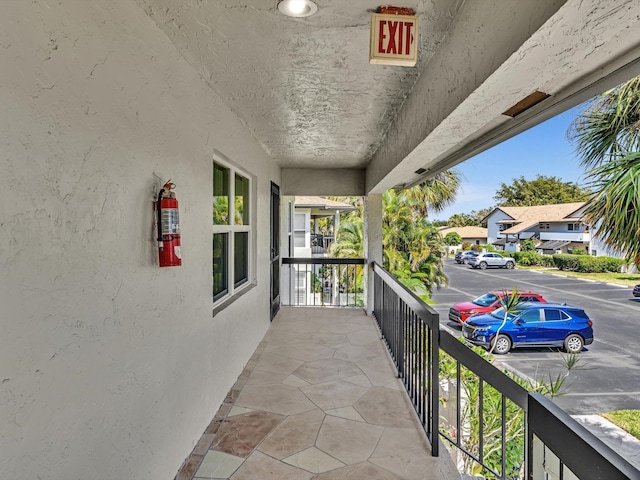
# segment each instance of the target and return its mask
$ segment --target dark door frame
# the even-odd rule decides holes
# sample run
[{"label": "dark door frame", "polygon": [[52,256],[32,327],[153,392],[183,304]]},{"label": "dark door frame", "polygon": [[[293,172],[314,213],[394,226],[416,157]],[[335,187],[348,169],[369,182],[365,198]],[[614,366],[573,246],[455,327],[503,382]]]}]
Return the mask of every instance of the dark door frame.
[{"label": "dark door frame", "polygon": [[270,296],[270,316],[272,321],[280,309],[280,216],[280,187],[271,181],[270,198]]}]

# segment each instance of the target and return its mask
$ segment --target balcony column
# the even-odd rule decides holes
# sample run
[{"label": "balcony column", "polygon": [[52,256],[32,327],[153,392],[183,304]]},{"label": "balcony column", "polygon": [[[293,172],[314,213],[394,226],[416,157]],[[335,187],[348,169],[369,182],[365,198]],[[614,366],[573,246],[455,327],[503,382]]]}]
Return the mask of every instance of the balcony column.
[{"label": "balcony column", "polygon": [[364,255],[369,264],[365,269],[364,276],[364,286],[366,294],[366,303],[365,307],[368,315],[372,314],[374,302],[373,271],[371,264],[374,261],[382,265],[383,261],[382,227],[383,209],[382,194],[372,194],[364,197]]}]

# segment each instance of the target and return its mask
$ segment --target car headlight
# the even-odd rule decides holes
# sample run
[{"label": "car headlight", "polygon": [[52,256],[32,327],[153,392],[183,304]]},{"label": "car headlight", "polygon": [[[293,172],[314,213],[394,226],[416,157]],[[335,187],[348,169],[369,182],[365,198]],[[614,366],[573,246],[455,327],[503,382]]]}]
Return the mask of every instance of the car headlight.
[{"label": "car headlight", "polygon": [[475,331],[480,332],[488,332],[490,329],[490,327],[479,327],[475,329],[477,330]]}]

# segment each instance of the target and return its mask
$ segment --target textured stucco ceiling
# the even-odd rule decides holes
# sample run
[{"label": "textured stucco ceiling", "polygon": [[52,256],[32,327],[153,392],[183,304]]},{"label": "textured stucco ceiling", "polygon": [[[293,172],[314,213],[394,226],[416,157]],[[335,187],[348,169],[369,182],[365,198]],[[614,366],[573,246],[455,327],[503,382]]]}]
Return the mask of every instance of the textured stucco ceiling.
[{"label": "textured stucco ceiling", "polygon": [[254,0],[203,1],[199,0],[138,0],[141,6],[171,40],[176,47],[247,126],[269,154],[286,167],[364,168],[384,140],[386,132],[426,64],[446,34],[461,4],[462,0],[404,0],[401,5],[414,8],[420,19],[419,64],[414,67],[395,67],[368,64],[370,15],[381,3],[368,0],[318,0],[319,12],[310,18],[288,18],[277,12],[276,1]]},{"label": "textured stucco ceiling", "polygon": [[[640,72],[640,3],[636,0],[403,0],[399,6],[415,8],[420,24],[418,64],[414,67],[372,65],[368,63],[370,16],[382,3],[370,0],[317,0],[319,10],[314,16],[300,19],[284,17],[277,11],[277,0],[134,0],[186,59],[282,168],[283,190],[287,194],[339,195],[383,192],[386,188],[409,186],[440,170],[448,168]],[[502,113],[535,91],[542,91],[550,97],[515,119]]]}]

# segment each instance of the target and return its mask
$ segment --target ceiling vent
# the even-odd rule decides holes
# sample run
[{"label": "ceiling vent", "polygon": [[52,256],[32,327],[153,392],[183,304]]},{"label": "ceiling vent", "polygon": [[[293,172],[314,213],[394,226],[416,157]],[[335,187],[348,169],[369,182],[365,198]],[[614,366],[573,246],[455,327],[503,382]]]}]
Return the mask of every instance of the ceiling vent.
[{"label": "ceiling vent", "polygon": [[502,114],[514,118],[529,109],[551,96],[548,94],[537,90],[532,93],[511,107]]}]

